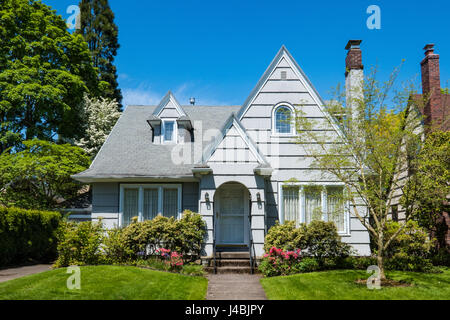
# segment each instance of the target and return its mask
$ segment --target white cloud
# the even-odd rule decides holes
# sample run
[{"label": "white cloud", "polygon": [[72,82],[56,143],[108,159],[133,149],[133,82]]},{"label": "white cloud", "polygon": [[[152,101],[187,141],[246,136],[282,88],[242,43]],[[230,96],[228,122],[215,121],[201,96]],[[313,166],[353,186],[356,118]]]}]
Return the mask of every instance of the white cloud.
[{"label": "white cloud", "polygon": [[[212,106],[223,105],[230,105],[227,103],[211,97],[210,95],[213,90],[207,87],[196,87],[189,83],[183,83],[174,90],[172,92],[181,105],[188,105],[191,97],[195,97],[197,101],[197,105],[208,105]],[[158,105],[161,100],[167,92],[160,92],[154,91],[150,85],[142,82],[137,88],[122,88],[123,102],[123,106],[134,105]]]}]

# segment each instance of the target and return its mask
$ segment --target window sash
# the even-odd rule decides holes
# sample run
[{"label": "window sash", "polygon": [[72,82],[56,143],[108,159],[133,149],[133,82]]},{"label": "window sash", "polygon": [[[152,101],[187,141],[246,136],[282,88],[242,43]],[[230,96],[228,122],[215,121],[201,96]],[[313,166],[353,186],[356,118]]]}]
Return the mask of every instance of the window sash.
[{"label": "window sash", "polygon": [[281,134],[288,134],[292,133],[292,118],[291,111],[289,108],[282,106],[277,109],[275,113],[275,127],[276,133]]},{"label": "window sash", "polygon": [[[280,215],[282,223],[286,221],[296,221],[297,224],[302,223],[308,224],[314,220],[331,221],[335,223],[339,233],[342,235],[350,235],[350,220],[348,202],[344,202],[344,186],[339,184],[327,185],[315,185],[319,188],[309,188],[305,185],[301,184],[280,185],[281,201]],[[294,206],[292,203],[292,199],[296,199]],[[297,189],[297,198],[294,194]],[[296,213],[292,212],[296,209]]]},{"label": "window sash", "polygon": [[182,206],[181,200],[182,194],[182,184],[168,184],[164,185],[148,184],[142,185],[122,184],[120,187],[120,201],[119,226],[122,227],[129,225],[131,222],[133,217],[138,217],[140,221],[150,220],[155,218],[156,216],[161,215],[170,217],[179,218],[181,214]]}]

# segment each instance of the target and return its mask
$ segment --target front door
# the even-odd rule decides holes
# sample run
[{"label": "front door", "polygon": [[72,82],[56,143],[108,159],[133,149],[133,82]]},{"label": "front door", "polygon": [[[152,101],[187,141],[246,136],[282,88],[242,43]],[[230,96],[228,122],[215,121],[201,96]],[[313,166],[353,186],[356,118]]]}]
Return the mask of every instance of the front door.
[{"label": "front door", "polygon": [[218,220],[218,244],[227,245],[240,245],[247,244],[248,240],[248,217],[249,205],[248,192],[245,187],[239,184],[229,184],[221,187],[219,191],[218,204],[216,208],[216,216]]}]

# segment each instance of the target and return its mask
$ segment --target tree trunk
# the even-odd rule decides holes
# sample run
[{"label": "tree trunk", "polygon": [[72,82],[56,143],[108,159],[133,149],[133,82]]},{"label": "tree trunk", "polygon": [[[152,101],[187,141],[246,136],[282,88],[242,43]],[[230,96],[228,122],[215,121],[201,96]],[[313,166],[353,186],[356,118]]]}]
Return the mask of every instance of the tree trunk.
[{"label": "tree trunk", "polygon": [[384,267],[384,245],[383,236],[385,236],[381,233],[379,236],[378,241],[378,248],[377,259],[377,263],[380,273],[380,280],[382,281],[386,280],[385,272]]}]

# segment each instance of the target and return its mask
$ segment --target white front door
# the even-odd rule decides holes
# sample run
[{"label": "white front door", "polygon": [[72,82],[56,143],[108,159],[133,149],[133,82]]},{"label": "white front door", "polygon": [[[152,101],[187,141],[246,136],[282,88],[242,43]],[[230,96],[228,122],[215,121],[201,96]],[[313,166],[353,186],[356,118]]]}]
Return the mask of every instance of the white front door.
[{"label": "white front door", "polygon": [[239,245],[248,243],[248,217],[249,205],[248,192],[244,186],[237,184],[230,184],[221,187],[219,191],[218,204],[216,208],[216,216],[218,220],[218,225],[217,223],[218,244],[230,244]]}]

